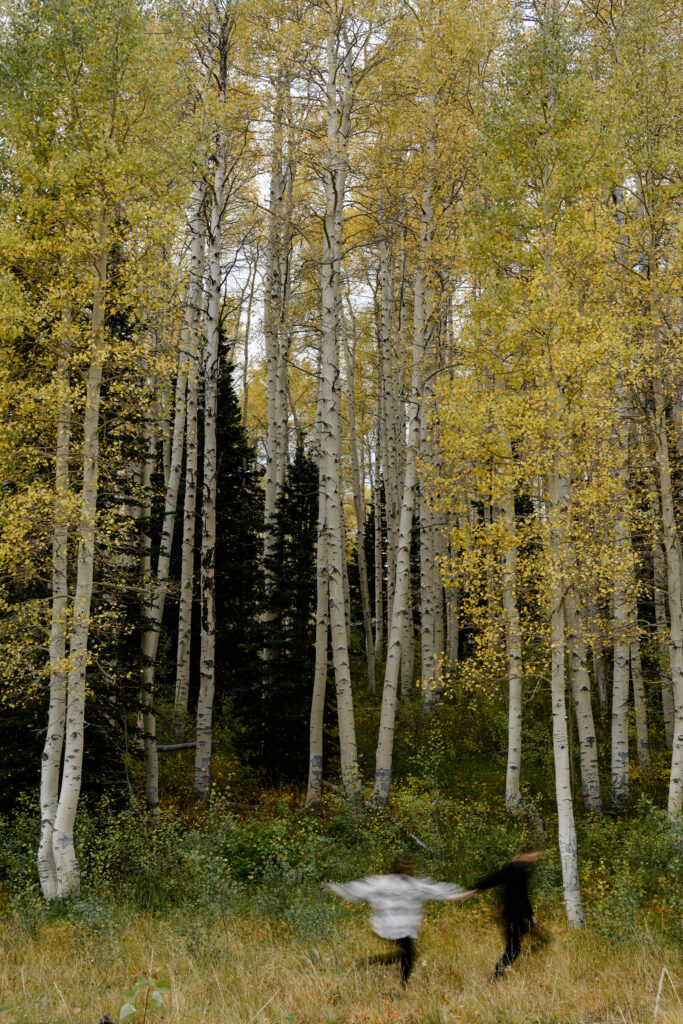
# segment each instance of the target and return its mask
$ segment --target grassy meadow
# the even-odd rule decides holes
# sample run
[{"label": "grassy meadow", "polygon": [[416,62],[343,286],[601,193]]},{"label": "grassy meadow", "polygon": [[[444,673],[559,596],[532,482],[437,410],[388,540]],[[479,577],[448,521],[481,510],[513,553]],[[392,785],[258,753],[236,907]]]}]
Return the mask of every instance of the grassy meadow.
[{"label": "grassy meadow", "polygon": [[48,922],[31,936],[5,922],[3,928],[0,991],[9,1010],[8,1021],[30,1024],[96,1024],[105,1011],[116,1021],[126,992],[137,974],[144,972],[171,985],[162,1006],[148,1017],[173,1024],[295,1024],[331,1022],[342,1024],[437,1024],[441,1022],[496,1022],[514,1024],[530,1022],[603,1022],[607,1024],[679,1024],[683,1017],[683,969],[679,951],[648,931],[619,945],[608,944],[596,932],[573,933],[561,922],[547,924],[551,942],[542,949],[523,955],[506,977],[491,985],[487,975],[503,947],[488,903],[429,910],[420,939],[416,968],[406,991],[401,991],[395,967],[370,965],[367,956],[382,951],[382,942],[370,933],[361,911],[318,943],[291,936],[279,922],[236,918],[207,928],[200,918],[182,920],[135,912],[95,929],[82,921],[64,919]]}]

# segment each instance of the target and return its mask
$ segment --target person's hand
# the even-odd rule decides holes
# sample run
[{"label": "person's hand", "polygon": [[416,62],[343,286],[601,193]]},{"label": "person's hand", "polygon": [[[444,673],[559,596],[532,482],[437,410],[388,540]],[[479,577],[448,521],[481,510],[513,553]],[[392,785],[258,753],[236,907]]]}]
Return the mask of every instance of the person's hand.
[{"label": "person's hand", "polygon": [[538,922],[536,914],[532,914],[531,921],[532,926],[535,927],[537,926]]},{"label": "person's hand", "polygon": [[450,898],[454,901],[459,901],[464,900],[473,896],[478,893],[477,888],[457,894]]}]

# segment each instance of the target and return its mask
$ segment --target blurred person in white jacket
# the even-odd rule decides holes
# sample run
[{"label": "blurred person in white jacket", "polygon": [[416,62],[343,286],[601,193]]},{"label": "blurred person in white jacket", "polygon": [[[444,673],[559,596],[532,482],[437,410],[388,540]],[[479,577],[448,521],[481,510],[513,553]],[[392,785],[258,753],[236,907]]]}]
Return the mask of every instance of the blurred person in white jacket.
[{"label": "blurred person in white jacket", "polygon": [[402,983],[406,984],[413,968],[415,957],[415,943],[423,914],[424,903],[432,900],[447,901],[462,900],[474,894],[476,890],[466,891],[456,884],[435,882],[431,878],[414,878],[412,858],[404,854],[395,860],[392,873],[387,875],[376,875],[344,884],[328,883],[328,889],[351,902],[368,902],[372,909],[371,928],[380,938],[395,942],[398,948],[395,954],[379,958],[381,962],[398,961]]}]

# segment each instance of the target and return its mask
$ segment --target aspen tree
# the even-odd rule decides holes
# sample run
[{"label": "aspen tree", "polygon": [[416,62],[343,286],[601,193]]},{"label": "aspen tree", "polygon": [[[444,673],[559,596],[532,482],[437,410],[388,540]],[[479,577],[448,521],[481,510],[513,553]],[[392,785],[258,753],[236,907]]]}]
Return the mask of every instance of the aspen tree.
[{"label": "aspen tree", "polygon": [[323,245],[321,270],[322,327],[320,393],[320,508],[318,573],[327,575],[331,645],[337,696],[342,774],[345,793],[356,802],[361,796],[358,770],[344,595],[345,554],[343,538],[341,483],[341,416],[339,360],[339,338],[341,315],[341,292],[340,267],[342,244],[342,219],[348,169],[348,140],[351,127],[354,88],[351,46],[344,38],[345,24],[330,10],[326,46],[325,89],[326,123],[329,156],[323,174],[326,203],[323,221]]},{"label": "aspen tree", "polygon": [[204,392],[204,438],[202,468],[202,502],[200,570],[201,616],[200,667],[199,672],[200,682],[197,706],[195,763],[193,792],[195,800],[209,800],[213,707],[215,687],[215,568],[217,451],[216,428],[222,273],[221,266],[222,244],[222,221],[225,207],[226,157],[222,140],[217,147],[215,168],[211,193],[210,221],[208,228],[207,289],[208,297],[205,327],[203,364]]},{"label": "aspen tree", "polygon": [[183,742],[185,738],[186,721],[190,676],[191,625],[194,583],[194,558],[196,523],[198,418],[199,348],[203,302],[204,254],[205,246],[205,215],[206,189],[203,182],[196,186],[195,197],[190,213],[191,253],[190,278],[187,289],[187,313],[182,343],[188,354],[188,372],[186,390],[186,414],[185,467],[181,573],[178,628],[176,684],[173,720],[173,742]]},{"label": "aspen tree", "polygon": [[102,373],[106,349],[104,323],[108,265],[107,258],[109,235],[108,211],[100,208],[96,230],[98,253],[94,262],[94,270],[91,354],[86,383],[82,452],[82,485],[79,506],[77,572],[72,615],[67,686],[64,762],[59,798],[53,825],[53,852],[57,881],[57,897],[66,899],[78,893],[80,885],[80,871],[74,846],[74,827],[82,779],[87,652],[93,584],[98,484],[99,419]]},{"label": "aspen tree", "polygon": [[[425,322],[425,294],[424,271],[421,267],[416,270],[415,284],[412,375],[408,416],[409,429],[405,463],[405,473],[399,526],[394,595],[388,631],[387,653],[377,749],[373,801],[376,807],[385,808],[390,790],[395,717],[398,692],[398,677],[401,654],[401,640],[404,629],[404,622],[409,613],[408,592],[410,581],[410,552],[413,516],[418,479],[417,460],[420,442],[420,413],[423,391],[423,364],[428,326]],[[431,192],[427,187],[423,197],[421,222],[422,232],[421,256],[425,257],[431,240],[432,212]]]},{"label": "aspen tree", "polygon": [[50,660],[49,708],[47,729],[41,766],[41,833],[37,858],[38,873],[44,897],[48,900],[55,899],[59,890],[52,843],[54,822],[58,804],[59,780],[66,720],[67,672],[66,656],[68,601],[68,567],[67,563],[70,434],[71,408],[70,372],[72,340],[71,313],[68,308],[62,315],[62,335],[56,374],[59,396],[55,458],[55,486],[52,570],[52,605],[49,652]]}]

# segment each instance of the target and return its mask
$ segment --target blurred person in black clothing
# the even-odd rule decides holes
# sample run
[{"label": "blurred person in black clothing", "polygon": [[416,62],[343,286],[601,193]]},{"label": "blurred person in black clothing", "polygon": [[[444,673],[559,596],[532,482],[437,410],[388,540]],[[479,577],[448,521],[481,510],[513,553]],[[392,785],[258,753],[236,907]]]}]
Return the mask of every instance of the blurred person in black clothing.
[{"label": "blurred person in black clothing", "polygon": [[522,936],[536,930],[537,920],[532,908],[529,897],[529,884],[532,871],[543,855],[540,851],[531,851],[521,855],[501,868],[480,879],[475,884],[474,889],[478,891],[498,887],[502,887],[502,903],[501,912],[504,924],[506,943],[505,951],[494,967],[491,980],[501,977],[521,952]]}]

